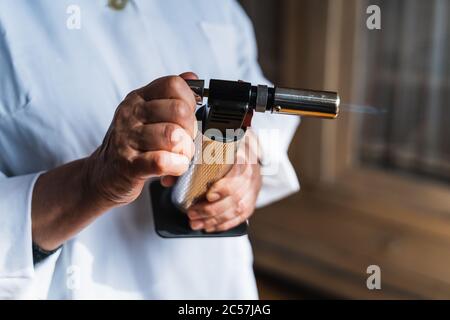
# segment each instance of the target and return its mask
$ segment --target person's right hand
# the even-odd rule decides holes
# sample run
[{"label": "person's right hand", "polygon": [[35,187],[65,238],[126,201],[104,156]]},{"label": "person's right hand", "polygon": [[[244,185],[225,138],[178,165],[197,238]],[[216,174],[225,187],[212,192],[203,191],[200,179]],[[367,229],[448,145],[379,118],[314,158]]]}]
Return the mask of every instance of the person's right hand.
[{"label": "person's right hand", "polygon": [[194,138],[196,122],[195,113],[196,101],[193,93],[183,79],[197,79],[194,73],[186,73],[179,76],[172,76],[160,78],[140,89],[131,92],[119,106],[116,111],[114,118],[101,146],[87,159],[87,181],[90,188],[104,199],[117,205],[123,205],[131,202],[139,196],[146,180],[151,177],[180,176],[185,172],[194,153]]}]

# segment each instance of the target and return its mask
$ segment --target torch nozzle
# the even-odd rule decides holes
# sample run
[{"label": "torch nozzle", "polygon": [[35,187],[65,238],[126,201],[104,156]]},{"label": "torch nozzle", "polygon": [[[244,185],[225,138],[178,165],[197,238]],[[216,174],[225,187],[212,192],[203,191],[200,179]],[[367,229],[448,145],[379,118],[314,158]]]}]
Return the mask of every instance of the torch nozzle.
[{"label": "torch nozzle", "polygon": [[338,116],[339,112],[340,97],[336,92],[322,91],[298,89],[278,88],[277,86],[274,93],[274,100],[272,110],[273,113],[296,115],[334,119]]},{"label": "torch nozzle", "polygon": [[261,85],[253,86],[246,82],[237,81],[211,80],[210,86],[214,83],[213,93],[210,89],[205,88],[204,80],[187,80],[188,84],[196,96],[198,104],[202,103],[203,98],[214,96],[214,98],[220,97],[221,101],[229,100],[234,102],[245,103],[257,112],[267,112],[292,115],[333,119],[338,116],[340,100],[338,93],[334,92],[300,89],[294,89],[278,87],[269,87],[265,85]]}]

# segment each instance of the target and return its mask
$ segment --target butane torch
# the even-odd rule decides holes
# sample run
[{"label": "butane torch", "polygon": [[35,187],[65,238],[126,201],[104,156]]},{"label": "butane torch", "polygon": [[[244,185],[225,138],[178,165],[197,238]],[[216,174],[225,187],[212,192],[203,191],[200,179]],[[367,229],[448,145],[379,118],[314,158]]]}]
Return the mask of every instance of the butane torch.
[{"label": "butane torch", "polygon": [[[303,116],[333,119],[338,116],[340,100],[338,94],[334,92],[284,88],[261,85],[254,86],[250,83],[239,81],[211,80],[207,89],[204,80],[186,80],[201,105],[205,97],[208,101],[197,110],[196,115],[200,125],[195,140],[195,153],[188,169],[177,181],[172,188],[163,188],[158,180],[150,184],[150,191],[156,231],[159,235],[165,238],[190,237],[224,237],[245,235],[247,231],[247,222],[225,232],[209,233],[202,231],[195,231],[190,228],[186,211],[194,204],[205,199],[206,193],[211,185],[226,175],[234,164],[224,161],[213,161],[219,159],[225,159],[230,153],[235,154],[246,129],[251,126],[251,119],[254,112]],[[215,150],[212,161],[202,161],[202,155],[206,149]],[[230,135],[230,130],[242,133]]]}]

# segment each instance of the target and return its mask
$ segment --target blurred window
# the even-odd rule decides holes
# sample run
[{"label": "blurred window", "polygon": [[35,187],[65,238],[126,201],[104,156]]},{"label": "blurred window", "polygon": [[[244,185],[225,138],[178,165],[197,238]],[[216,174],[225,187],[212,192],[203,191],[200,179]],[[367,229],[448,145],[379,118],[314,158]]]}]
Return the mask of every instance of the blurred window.
[{"label": "blurred window", "polygon": [[364,116],[362,120],[359,156],[363,164],[371,164],[379,167],[434,177],[450,182],[450,22],[450,1],[442,0],[427,1],[417,0],[399,0],[397,1],[370,1],[370,4],[379,4],[381,8],[382,31],[366,31],[361,33],[362,41],[366,41],[366,71],[356,77],[365,82],[363,103],[385,111],[378,116]]},{"label": "blurred window", "polygon": [[[450,58],[450,0],[240,0],[254,22],[260,50],[260,62],[267,76],[277,84],[290,87],[338,90],[344,104],[363,106],[362,110],[373,111],[372,106],[380,112],[348,112],[344,108],[336,121],[303,118],[302,123],[290,147],[290,158],[300,178],[302,191],[255,214],[250,228],[257,268],[338,296],[354,298],[426,298],[441,299],[450,297],[450,232]],[[382,290],[375,292],[366,289],[366,267],[377,263],[382,269]],[[376,4],[381,8],[381,30],[368,30],[366,23],[368,6]]]}]

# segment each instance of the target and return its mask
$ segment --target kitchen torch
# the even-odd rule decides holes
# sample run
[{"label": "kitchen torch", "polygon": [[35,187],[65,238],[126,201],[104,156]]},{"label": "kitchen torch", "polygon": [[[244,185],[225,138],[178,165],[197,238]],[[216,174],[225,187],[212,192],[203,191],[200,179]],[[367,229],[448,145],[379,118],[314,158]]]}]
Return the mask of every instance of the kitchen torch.
[{"label": "kitchen torch", "polygon": [[[214,80],[209,81],[209,88],[205,88],[205,80],[186,80],[201,107],[197,110],[196,115],[199,125],[199,129],[195,138],[195,153],[187,171],[179,178],[173,187],[163,188],[159,181],[155,181],[150,184],[150,192],[156,232],[162,237],[166,238],[193,237],[226,237],[243,235],[247,233],[247,221],[236,227],[224,232],[207,233],[202,230],[195,231],[190,228],[187,210],[196,203],[206,199],[206,194],[211,185],[226,175],[233,165],[233,161],[222,161],[230,155],[235,155],[247,128],[251,126],[251,119],[254,112],[293,115],[311,117],[334,119],[338,116],[340,100],[339,95],[335,92],[283,88],[260,85],[254,86],[250,83],[241,81]],[[202,158],[207,149],[209,156],[208,162]],[[203,106],[204,99],[208,100]]]}]

